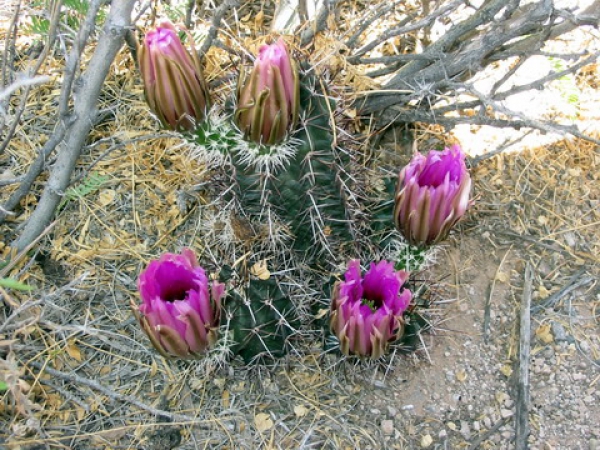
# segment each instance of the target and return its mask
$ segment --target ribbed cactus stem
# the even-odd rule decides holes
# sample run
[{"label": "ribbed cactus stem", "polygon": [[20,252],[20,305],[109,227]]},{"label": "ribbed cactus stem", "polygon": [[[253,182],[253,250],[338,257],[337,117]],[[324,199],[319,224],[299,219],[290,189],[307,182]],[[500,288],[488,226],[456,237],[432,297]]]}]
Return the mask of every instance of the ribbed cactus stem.
[{"label": "ribbed cactus stem", "polygon": [[231,153],[239,204],[245,212],[260,218],[275,216],[281,219],[289,228],[294,239],[294,249],[309,253],[314,257],[327,254],[329,259],[335,252],[331,247],[332,243],[353,239],[347,201],[353,201],[349,177],[344,168],[350,158],[334,147],[332,132],[331,107],[327,96],[319,91],[315,76],[303,76],[301,82],[301,104],[303,108],[303,127],[293,135],[291,140],[281,146],[234,148]]}]

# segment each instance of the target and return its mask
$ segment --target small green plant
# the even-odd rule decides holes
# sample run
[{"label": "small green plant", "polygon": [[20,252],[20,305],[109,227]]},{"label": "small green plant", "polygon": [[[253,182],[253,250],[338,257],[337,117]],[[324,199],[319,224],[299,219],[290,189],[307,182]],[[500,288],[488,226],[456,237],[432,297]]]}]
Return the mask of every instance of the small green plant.
[{"label": "small green plant", "polygon": [[81,184],[75,187],[69,188],[66,192],[64,198],[59,206],[59,210],[62,210],[68,202],[78,198],[82,198],[94,192],[98,191],[103,184],[110,178],[105,175],[101,175],[95,172],[93,172],[81,182]]},{"label": "small green plant", "polygon": [[[86,0],[65,0],[62,2],[61,23],[69,28],[76,31],[81,27],[81,23],[84,19],[89,9],[89,2]],[[45,36],[49,33],[50,27],[49,11],[51,7],[51,2],[47,0],[36,0],[31,3],[32,9],[37,10],[37,15],[31,15],[31,24],[25,28],[25,34]],[[106,17],[106,12],[101,8],[95,21],[98,25],[102,25]]]},{"label": "small green plant", "polygon": [[[554,85],[560,93],[562,98],[574,109],[567,111],[569,118],[575,119],[579,108],[581,91],[577,85],[576,76],[572,73],[564,75],[553,82]],[[561,59],[553,58],[549,58],[550,61],[554,70],[558,72],[565,70],[564,62]]]},{"label": "small green plant", "polygon": [[4,288],[6,288],[23,291],[29,291],[34,289],[33,287],[20,282],[11,278],[0,278],[0,286]]}]

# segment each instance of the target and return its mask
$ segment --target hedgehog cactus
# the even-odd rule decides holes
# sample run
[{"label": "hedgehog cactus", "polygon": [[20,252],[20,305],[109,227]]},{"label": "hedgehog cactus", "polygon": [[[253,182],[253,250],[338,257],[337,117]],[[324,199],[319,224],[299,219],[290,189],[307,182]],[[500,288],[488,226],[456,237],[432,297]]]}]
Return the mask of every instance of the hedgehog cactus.
[{"label": "hedgehog cactus", "polygon": [[[370,246],[369,231],[364,228],[363,212],[358,200],[362,195],[359,181],[355,176],[353,160],[334,140],[333,114],[336,106],[325,90],[323,82],[311,71],[296,65],[283,41],[262,48],[249,77],[243,75],[238,84],[236,108],[232,113],[232,123],[210,116],[187,137],[198,147],[198,154],[219,163],[225,185],[221,195],[233,217],[248,220],[251,229],[265,230],[256,241],[241,242],[251,259],[266,258],[274,265],[275,271],[291,277],[308,268],[314,274],[330,270],[344,260],[344,245],[351,245],[359,254],[365,241]],[[288,352],[291,338],[304,317],[302,312],[310,310],[305,296],[294,295],[295,288],[275,275],[262,280],[239,274],[238,282],[222,302],[228,333],[234,343],[231,350],[246,361],[282,356]],[[329,296],[318,276],[314,276],[314,283],[305,289],[324,298]]]},{"label": "hedgehog cactus", "polygon": [[[253,245],[252,254],[266,254],[279,270],[290,274],[299,272],[298,261],[313,267],[333,267],[342,256],[341,244],[353,240],[351,209],[348,200],[356,197],[347,191],[352,184],[347,168],[349,157],[335,146],[331,113],[335,107],[316,76],[299,73],[282,40],[271,46],[263,47],[249,78],[245,77],[239,82],[237,110],[233,118],[243,135],[235,144],[220,147],[230,165],[226,201],[235,206],[236,217],[243,217],[267,231],[262,246]],[[305,307],[291,300],[290,287],[273,277],[267,280],[251,280],[223,302],[230,318],[229,326],[235,342],[233,351],[248,361],[259,357],[280,356],[287,351],[288,336],[293,334],[301,314],[297,309]],[[288,241],[288,251],[299,256],[282,257],[281,252],[273,251],[273,242]],[[300,116],[303,126],[293,128]],[[282,229],[286,239],[279,235]]]}]

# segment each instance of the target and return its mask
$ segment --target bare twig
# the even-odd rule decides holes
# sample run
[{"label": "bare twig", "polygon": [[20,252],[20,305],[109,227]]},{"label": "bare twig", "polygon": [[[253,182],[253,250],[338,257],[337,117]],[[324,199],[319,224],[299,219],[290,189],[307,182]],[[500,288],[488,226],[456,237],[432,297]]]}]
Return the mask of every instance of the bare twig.
[{"label": "bare twig", "polygon": [[493,296],[495,288],[496,281],[503,265],[510,252],[512,247],[507,250],[500,263],[496,271],[494,278],[490,284],[488,294],[485,305],[484,310],[484,314],[483,333],[484,343],[487,343],[489,338],[489,325],[491,317],[491,303]]},{"label": "bare twig", "polygon": [[481,435],[474,440],[469,447],[468,450],[477,450],[481,448],[481,444],[487,440],[497,432],[498,432],[500,428],[508,423],[510,417],[504,418],[500,420],[491,428],[486,432]]},{"label": "bare twig", "polygon": [[66,66],[64,72],[64,80],[62,84],[59,105],[59,116],[62,118],[68,113],[69,103],[73,84],[82,53],[87,43],[91,33],[95,28],[96,17],[102,3],[102,0],[94,0],[90,2],[86,16],[82,26],[70,52],[66,60]]},{"label": "bare twig", "polygon": [[[352,36],[346,41],[345,46],[351,49],[354,47],[360,36],[369,26],[381,17],[395,8],[398,4],[402,3],[402,0],[395,0],[389,4],[383,3],[379,6],[379,10],[374,12],[369,11],[367,16],[360,21],[360,25]],[[409,16],[398,24],[398,27],[402,27],[415,17]]]},{"label": "bare twig", "polygon": [[15,190],[0,210],[0,224],[4,222],[9,214],[19,205],[21,200],[27,195],[36,179],[43,170],[48,157],[62,141],[66,133],[66,127],[60,124],[58,128],[51,137],[40,150],[36,159],[31,165],[27,173],[21,183],[18,189]]},{"label": "bare twig", "polygon": [[136,398],[128,395],[121,394],[97,382],[73,373],[66,373],[49,367],[33,360],[29,365],[54,377],[56,377],[77,385],[86,386],[105,395],[110,399],[130,404],[142,410],[157,416],[167,418],[174,421],[191,422],[196,422],[199,420],[196,417],[179,414],[155,408],[142,402]]},{"label": "bare twig", "polygon": [[[416,22],[404,24],[403,21],[401,26],[392,29],[385,32],[380,36],[356,51],[352,57],[347,60],[352,63],[356,61],[359,57],[372,50],[379,45],[391,38],[421,29],[430,25],[438,19],[446,16],[455,10],[459,6],[465,2],[465,0],[456,0],[443,6],[426,17]],[[446,46],[446,41],[452,29],[443,37],[447,38],[439,44],[430,47],[428,53],[437,55],[438,57],[442,55],[444,51],[438,51]],[[461,28],[461,33],[465,32]],[[452,35],[457,33],[455,31]]]},{"label": "bare twig", "polygon": [[184,23],[186,28],[190,29],[192,24],[192,17],[194,9],[196,4],[196,0],[188,0],[186,7],[185,21]]},{"label": "bare twig", "polygon": [[513,145],[516,144],[524,139],[532,133],[532,130],[530,130],[513,139],[509,138],[505,139],[504,142],[495,149],[491,151],[481,155],[472,158],[468,158],[468,161],[471,168],[474,168],[483,161],[491,158],[503,152],[509,148]]},{"label": "bare twig", "polygon": [[0,277],[6,276],[14,267],[40,239],[48,233],[56,225],[56,220],[46,227],[38,237],[18,252],[16,256],[9,261],[0,271]]},{"label": "bare twig", "polygon": [[595,280],[595,278],[591,276],[583,276],[585,272],[584,268],[570,278],[565,286],[563,286],[560,290],[549,296],[538,305],[533,306],[531,310],[534,314],[542,310],[553,307],[559,301],[573,291],[589,284]]},{"label": "bare twig", "polygon": [[519,358],[519,367],[517,385],[515,427],[515,448],[518,450],[525,450],[529,448],[527,440],[530,432],[529,425],[529,410],[530,404],[529,381],[530,343],[531,338],[530,331],[530,317],[531,297],[532,281],[533,277],[531,264],[527,262],[525,270],[523,294],[522,298],[520,314],[520,335]]},{"label": "bare twig", "polygon": [[307,45],[312,40],[316,33],[322,32],[326,29],[327,25],[327,20],[329,16],[334,9],[337,2],[337,0],[324,0],[322,7],[315,18],[314,22],[311,26],[307,26],[305,30],[301,34],[301,41],[300,46],[303,47]]},{"label": "bare twig", "polygon": [[[10,53],[14,47],[14,42],[18,26],[18,20],[20,12],[21,5],[21,1],[19,1],[16,6],[9,26],[6,33],[4,50],[5,55],[2,64],[2,75],[0,87],[7,86],[10,82],[8,74],[8,70],[9,62],[12,61],[12,56]],[[0,99],[0,104],[2,103],[2,99]],[[2,129],[1,125],[0,129]]]},{"label": "bare twig", "polygon": [[37,237],[52,217],[68,184],[81,150],[92,126],[95,114],[95,106],[103,84],[111,64],[123,43],[125,31],[130,27],[131,13],[136,0],[124,0],[119,2],[112,3],[103,34],[99,41],[85,73],[82,77],[82,87],[75,101],[74,111],[75,121],[70,130],[64,145],[60,149],[46,186],[38,204],[19,238],[12,245],[20,251]]},{"label": "bare twig", "polygon": [[[48,56],[54,43],[58,26],[60,19],[60,11],[62,3],[62,0],[57,0],[53,5],[53,9],[49,27],[48,37],[42,53],[38,58],[36,63],[27,71],[26,78],[31,78],[36,75]],[[21,96],[18,108],[14,116],[10,127],[3,141],[0,145],[0,155],[4,152],[14,135],[21,118],[21,117],[27,106],[27,100],[32,85],[26,85]]]},{"label": "bare twig", "polygon": [[[583,25],[597,26],[600,19],[600,0],[578,14],[573,14],[569,9],[561,9],[552,2],[541,0],[524,5],[518,1],[490,0],[477,9],[470,17],[452,26],[441,38],[418,54],[384,56],[375,58],[362,55],[389,39],[392,34],[405,33],[414,26],[421,31],[433,15],[448,15],[458,10],[458,3],[449,10],[439,9],[414,22],[386,31],[349,57],[348,61],[355,64],[376,63],[385,65],[367,74],[372,77],[395,73],[381,90],[368,92],[354,104],[364,114],[375,113],[379,124],[424,122],[441,125],[448,129],[460,124],[486,125],[498,127],[525,128],[564,135],[568,134],[598,144],[600,140],[587,135],[575,125],[562,125],[550,120],[538,120],[510,110],[503,104],[503,100],[522,92],[542,89],[547,84],[596,61],[599,54],[559,55],[554,57],[578,60],[563,70],[551,72],[534,81],[519,85],[510,82],[519,69],[531,56],[543,54],[542,48],[547,41]],[[517,57],[518,61],[486,92],[478,92],[469,80],[492,62]],[[455,113],[475,109],[479,108],[480,114],[467,114],[457,117]],[[476,100],[461,100],[471,94]],[[511,83],[510,87],[498,93],[500,88]],[[487,114],[486,108],[492,110],[496,115]],[[502,15],[501,20],[493,19],[498,14]]]},{"label": "bare twig", "polygon": [[[600,20],[600,0],[594,0],[596,1],[582,12],[576,16],[571,15],[568,19],[558,24],[552,26],[547,37],[549,39],[554,39],[562,35],[571,31],[580,26],[587,25],[592,26],[597,28]],[[515,42],[507,47],[502,51],[495,54],[490,58],[491,61],[505,59],[516,54],[521,53],[530,48],[539,38],[539,34],[532,34],[521,40]]]},{"label": "bare twig", "polygon": [[232,8],[239,6],[239,0],[225,0],[217,9],[214,13],[210,29],[207,36],[198,52],[200,57],[203,57],[208,50],[211,46],[218,33],[219,28],[222,20],[226,12]]},{"label": "bare twig", "polygon": [[48,76],[43,75],[31,78],[25,78],[17,80],[1,91],[0,92],[0,103],[7,98],[15,91],[23,87],[31,86],[46,83],[52,79]]}]

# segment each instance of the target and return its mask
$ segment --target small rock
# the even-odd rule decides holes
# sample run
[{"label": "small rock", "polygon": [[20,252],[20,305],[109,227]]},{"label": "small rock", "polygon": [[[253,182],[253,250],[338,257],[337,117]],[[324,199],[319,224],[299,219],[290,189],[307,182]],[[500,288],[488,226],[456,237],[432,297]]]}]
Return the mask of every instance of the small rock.
[{"label": "small rock", "polygon": [[381,423],[381,430],[386,436],[390,436],[395,433],[394,432],[394,421],[392,420],[382,420]]},{"label": "small rock", "polygon": [[491,429],[492,427],[492,422],[490,418],[491,417],[486,416],[483,418],[483,422],[486,429]]},{"label": "small rock", "polygon": [[467,440],[469,440],[471,437],[471,432],[469,424],[467,421],[461,421],[461,425],[460,432],[463,437]]},{"label": "small rock", "polygon": [[420,444],[422,448],[427,448],[433,443],[433,439],[430,434],[425,434],[427,435],[422,436]]},{"label": "small rock", "polygon": [[382,420],[381,424],[381,428],[384,435],[389,436],[393,435],[394,433],[394,421],[392,420]]},{"label": "small rock", "polygon": [[544,353],[545,358],[549,359],[556,355],[555,354],[554,350],[552,347],[548,346],[549,347],[546,347],[543,353]]},{"label": "small rock", "polygon": [[447,423],[447,426],[450,430],[455,431],[456,429],[457,428],[455,423],[450,421],[450,422]]},{"label": "small rock", "polygon": [[397,409],[390,406],[387,406],[388,412],[391,417],[395,417],[396,416],[398,412]]},{"label": "small rock", "polygon": [[564,328],[560,323],[555,321],[551,321],[551,327],[553,336],[554,334],[554,339],[556,342],[560,342],[567,341],[568,339],[567,334]]},{"label": "small rock", "polygon": [[438,435],[441,440],[445,439],[447,436],[447,431],[444,429],[442,429],[439,433],[439,435]]},{"label": "small rock", "polygon": [[513,413],[511,410],[507,409],[501,409],[500,412],[501,417],[504,418],[512,417]]},{"label": "small rock", "polygon": [[591,439],[589,442],[589,450],[600,450],[600,441],[596,439]]},{"label": "small rock", "polygon": [[473,429],[476,431],[480,431],[480,422],[478,421],[474,421],[473,424]]},{"label": "small rock", "polygon": [[590,346],[588,342],[586,341],[581,341],[579,344],[581,351],[585,353],[590,353]]}]

